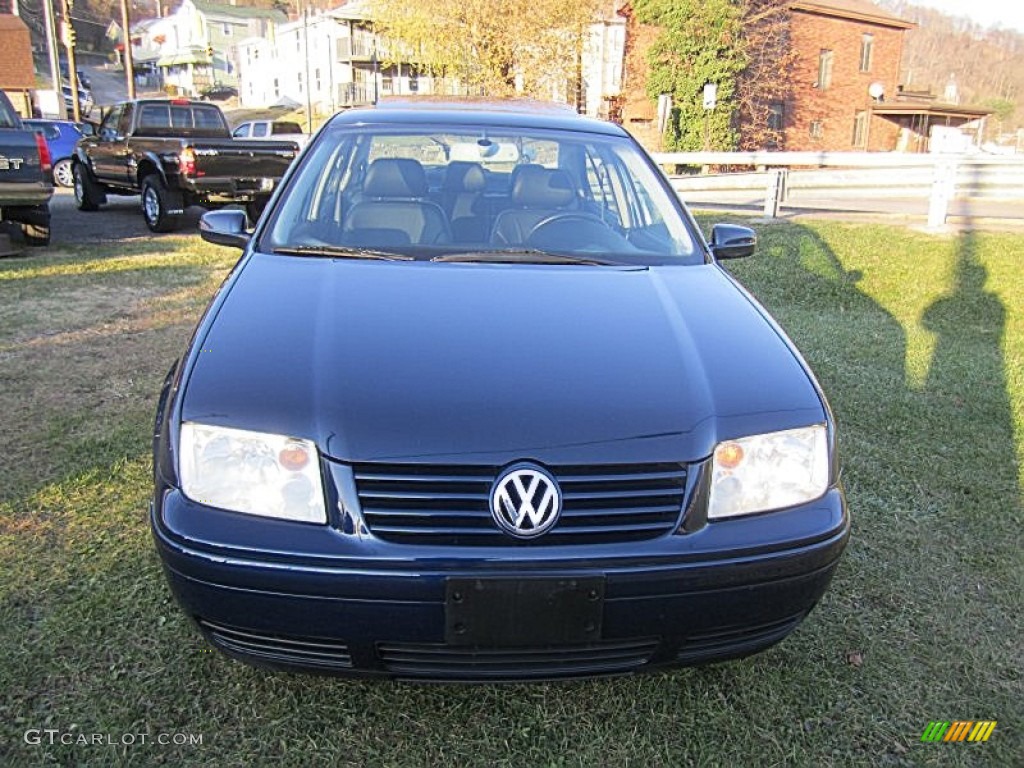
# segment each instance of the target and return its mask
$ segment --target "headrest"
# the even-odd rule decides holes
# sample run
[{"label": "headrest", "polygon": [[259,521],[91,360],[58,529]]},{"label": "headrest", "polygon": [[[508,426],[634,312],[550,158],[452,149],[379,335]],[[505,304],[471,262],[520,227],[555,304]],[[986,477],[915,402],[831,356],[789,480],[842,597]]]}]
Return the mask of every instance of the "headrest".
[{"label": "headrest", "polygon": [[406,158],[380,158],[372,162],[366,176],[363,192],[366,197],[377,198],[405,198],[426,196],[428,189],[425,171],[418,161]]},{"label": "headrest", "polygon": [[481,165],[475,162],[453,161],[448,165],[443,186],[446,191],[461,192],[475,192],[482,191],[486,185],[486,175]]},{"label": "headrest", "polygon": [[539,166],[523,166],[513,181],[511,197],[514,205],[526,208],[559,208],[569,206],[575,199],[575,190],[570,178],[566,172],[558,169],[549,169]]}]

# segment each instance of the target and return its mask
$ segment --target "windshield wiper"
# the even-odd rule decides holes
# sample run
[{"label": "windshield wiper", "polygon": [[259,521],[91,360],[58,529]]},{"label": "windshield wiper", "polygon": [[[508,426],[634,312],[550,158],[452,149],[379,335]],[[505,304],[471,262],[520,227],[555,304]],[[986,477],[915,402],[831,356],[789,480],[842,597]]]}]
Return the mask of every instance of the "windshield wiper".
[{"label": "windshield wiper", "polygon": [[565,254],[557,254],[535,249],[497,249],[494,250],[444,254],[433,258],[433,262],[472,263],[501,263],[554,264],[588,265],[607,266],[628,266],[618,262],[610,261],[587,256],[577,256]]},{"label": "windshield wiper", "polygon": [[299,245],[295,246],[285,246],[274,248],[272,252],[278,254],[304,256],[322,256],[359,259],[399,261],[411,261],[414,257],[392,252],[355,247],[320,245]]}]

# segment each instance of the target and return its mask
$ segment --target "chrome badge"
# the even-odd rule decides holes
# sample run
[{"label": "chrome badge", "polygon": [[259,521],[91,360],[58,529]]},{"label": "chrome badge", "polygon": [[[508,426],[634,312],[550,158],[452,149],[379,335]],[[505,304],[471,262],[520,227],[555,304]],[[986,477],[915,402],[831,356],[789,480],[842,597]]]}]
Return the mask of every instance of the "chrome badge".
[{"label": "chrome badge", "polygon": [[500,528],[513,536],[526,539],[542,535],[553,527],[561,513],[562,499],[559,487],[553,476],[539,466],[531,464],[519,464],[508,468],[497,480],[492,488],[490,502],[492,516]]}]

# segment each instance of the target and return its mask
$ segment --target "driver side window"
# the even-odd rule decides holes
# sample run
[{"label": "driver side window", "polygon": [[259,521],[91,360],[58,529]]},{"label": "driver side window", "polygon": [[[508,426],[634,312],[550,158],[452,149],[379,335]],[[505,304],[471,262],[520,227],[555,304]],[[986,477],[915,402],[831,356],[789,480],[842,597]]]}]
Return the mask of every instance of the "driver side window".
[{"label": "driver side window", "polygon": [[100,127],[100,137],[111,141],[117,134],[118,124],[124,109],[124,105],[117,105],[110,110],[104,119]]}]

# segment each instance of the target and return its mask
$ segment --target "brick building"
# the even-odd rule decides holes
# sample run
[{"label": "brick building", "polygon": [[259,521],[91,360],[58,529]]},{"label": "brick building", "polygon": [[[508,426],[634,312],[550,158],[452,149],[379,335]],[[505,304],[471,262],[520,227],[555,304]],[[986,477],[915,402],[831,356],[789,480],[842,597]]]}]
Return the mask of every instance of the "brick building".
[{"label": "brick building", "polygon": [[868,0],[794,0],[790,5],[790,43],[797,56],[793,77],[792,96],[787,102],[772,105],[784,129],[786,150],[891,150],[896,148],[900,130],[898,123],[874,114],[874,108],[895,99],[898,89],[904,34],[913,24],[883,11]]},{"label": "brick building", "polygon": [[[885,11],[868,0],[789,0],[788,36],[790,49],[795,55],[788,98],[762,105],[770,110],[769,127],[782,133],[782,140],[762,148],[813,151],[926,151],[936,144],[935,134],[948,131],[980,134],[981,121],[990,110],[943,103],[933,95],[904,92],[899,82],[904,34],[915,25]],[[627,20],[626,55],[621,117],[623,125],[651,150],[661,149],[662,137],[658,127],[656,103],[647,95],[647,52],[661,29],[638,23],[628,3],[619,11]]]},{"label": "brick building", "polygon": [[19,17],[9,14],[0,14],[0,89],[6,93],[21,116],[31,116],[31,102],[30,91],[35,88],[35,78],[29,29]]}]

